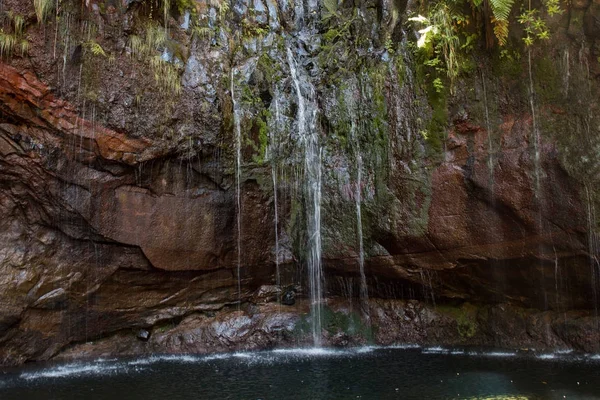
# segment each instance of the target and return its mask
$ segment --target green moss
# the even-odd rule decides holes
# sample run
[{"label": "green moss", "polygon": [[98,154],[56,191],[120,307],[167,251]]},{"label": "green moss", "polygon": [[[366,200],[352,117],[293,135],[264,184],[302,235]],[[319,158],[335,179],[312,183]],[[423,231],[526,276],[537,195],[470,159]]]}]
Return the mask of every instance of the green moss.
[{"label": "green moss", "polygon": [[370,341],[372,341],[372,333],[369,327],[364,324],[359,314],[355,312],[351,312],[347,314],[342,312],[335,312],[329,307],[325,306],[322,310],[322,321],[323,327],[329,334],[334,335],[340,333],[346,334],[351,337],[360,337]]},{"label": "green moss", "polygon": [[84,55],[82,59],[83,66],[81,72],[81,90],[84,98],[89,101],[93,102],[97,102],[99,97],[101,82],[101,75],[100,71],[102,71],[103,59],[96,57]]},{"label": "green moss", "polygon": [[445,74],[444,70],[431,63],[424,52],[415,50],[414,54],[415,60],[417,84],[423,89],[425,93],[432,112],[431,117],[425,124],[425,129],[421,133],[428,145],[427,152],[428,156],[434,158],[441,156],[448,126],[448,120],[447,101],[450,90],[450,83]]},{"label": "green moss", "polygon": [[532,71],[534,82],[534,89],[538,100],[544,103],[553,102],[559,100],[562,96],[561,91],[562,83],[554,61],[549,57],[543,56],[541,57],[536,57],[533,62]]},{"label": "green moss", "polygon": [[429,104],[432,108],[431,118],[427,126],[425,138],[429,146],[429,156],[437,156],[441,154],[443,150],[443,144],[446,139],[446,134],[448,126],[447,94],[446,90],[439,91],[436,88],[433,81],[427,85],[427,92]]},{"label": "green moss", "polygon": [[262,77],[266,84],[278,83],[283,78],[282,64],[273,59],[269,54],[265,52],[259,58],[257,64],[257,70],[261,73]]},{"label": "green moss", "polygon": [[[269,25],[262,25],[252,22],[248,19],[244,19],[242,22],[242,35],[244,39],[251,39],[257,37],[262,37],[266,35],[270,30]],[[251,13],[255,10],[251,9]]]},{"label": "green moss", "polygon": [[182,14],[188,11],[193,15],[197,15],[196,1],[194,0],[175,0],[175,5],[177,8],[178,12]]},{"label": "green moss", "polygon": [[499,49],[495,52],[492,58],[492,68],[495,76],[504,77],[515,80],[521,78],[524,72],[521,60],[521,50],[511,47],[506,47],[508,48]]},{"label": "green moss", "polygon": [[[358,313],[354,312],[346,313],[333,311],[329,306],[322,306],[321,313],[322,328],[331,336],[341,333],[353,338],[361,338],[369,342],[373,342],[373,332],[370,327],[365,324]],[[310,335],[312,331],[312,327],[310,323],[311,315],[306,315],[301,317],[299,321],[294,328],[293,335],[298,338],[302,338]]]},{"label": "green moss", "polygon": [[258,142],[252,142],[251,144],[255,152],[253,156],[253,161],[258,164],[262,164],[264,162],[264,158],[268,144],[268,124],[267,122],[270,116],[270,112],[267,110],[263,110],[259,116],[254,120],[254,128],[253,130],[257,132],[258,138]]},{"label": "green moss", "polygon": [[460,337],[465,340],[471,338],[477,334],[479,327],[477,322],[478,308],[470,303],[464,303],[459,307],[448,305],[437,306],[436,311],[442,314],[444,314],[454,319],[457,324],[457,330]]}]

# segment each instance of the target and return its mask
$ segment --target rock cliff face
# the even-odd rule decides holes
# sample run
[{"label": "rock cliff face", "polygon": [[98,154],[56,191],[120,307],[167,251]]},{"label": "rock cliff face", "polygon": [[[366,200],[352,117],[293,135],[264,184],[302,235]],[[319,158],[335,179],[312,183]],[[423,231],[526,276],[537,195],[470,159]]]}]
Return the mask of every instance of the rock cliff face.
[{"label": "rock cliff face", "polygon": [[[600,300],[596,206],[600,198],[600,102],[600,2],[575,1],[569,10],[550,20],[553,41],[525,50],[516,30],[507,50],[475,51],[452,90],[434,91],[410,44],[416,37],[406,18],[424,7],[417,2],[365,1],[338,5],[265,0],[222,2],[178,2],[163,16],[160,2],[128,0],[62,1],[43,24],[37,22],[33,1],[5,0],[1,4],[6,32],[10,32],[12,14],[24,16],[28,54],[3,54],[0,71],[0,365],[62,357],[153,352],[204,352],[298,344],[307,342],[307,203],[299,110],[314,112],[322,166],[321,228],[327,308],[324,334],[328,345],[344,345],[372,341],[574,348],[583,351],[600,351],[597,316]],[[153,21],[165,21],[167,38],[159,43],[149,38]],[[360,248],[364,247],[368,301],[361,295]],[[276,300],[283,289],[298,296],[296,305],[279,305]],[[239,207],[237,196],[236,132],[240,132]],[[153,48],[140,53],[133,38],[139,38]],[[356,206],[362,210],[359,241]],[[298,93],[317,106],[311,111]],[[292,64],[302,73],[294,78]],[[175,73],[175,84],[165,79]]]}]

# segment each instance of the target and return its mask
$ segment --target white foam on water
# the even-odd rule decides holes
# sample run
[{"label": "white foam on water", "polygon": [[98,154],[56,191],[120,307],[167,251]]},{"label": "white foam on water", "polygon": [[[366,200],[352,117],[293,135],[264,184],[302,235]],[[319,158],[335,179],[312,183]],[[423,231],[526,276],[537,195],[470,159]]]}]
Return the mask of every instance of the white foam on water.
[{"label": "white foam on water", "polygon": [[102,358],[97,358],[99,359],[95,359],[94,362],[102,363],[107,362],[115,362],[119,361],[118,358],[108,358],[110,359]]},{"label": "white foam on water", "polygon": [[257,354],[253,354],[240,352],[236,352],[231,355],[233,357],[245,359],[257,358]]},{"label": "white foam on water", "polygon": [[301,356],[338,356],[342,355],[351,354],[350,352],[346,351],[315,347],[313,348],[285,349],[279,349],[273,350],[273,353],[280,354],[285,354]]},{"label": "white foam on water", "polygon": [[573,353],[573,350],[571,349],[567,349],[563,350],[558,350],[554,353],[559,354],[569,354]]},{"label": "white foam on water", "polygon": [[484,352],[470,351],[466,353],[468,356],[477,357],[500,357],[498,358],[507,357],[513,357],[517,356],[517,353],[513,352],[502,352],[498,351],[488,352]]},{"label": "white foam on water", "polygon": [[222,360],[227,359],[231,357],[231,354],[227,353],[221,353],[217,354],[213,354],[201,357],[201,360],[204,361]]},{"label": "white foam on water", "polygon": [[421,348],[421,346],[416,344],[395,344],[397,345],[392,345],[384,347],[381,348],[388,349],[417,349]]},{"label": "white foam on water", "polygon": [[128,372],[128,369],[122,364],[110,364],[106,365],[90,364],[69,364],[67,365],[59,366],[40,371],[32,372],[25,372],[20,375],[20,379],[30,380],[34,380],[48,378],[59,378],[76,376],[95,375],[103,375]]},{"label": "white foam on water", "polygon": [[424,348],[422,351],[423,354],[444,354],[449,353],[450,350],[442,348],[442,347],[437,346],[435,347]]},{"label": "white foam on water", "polygon": [[377,346],[363,346],[365,347],[361,347],[354,349],[354,351],[355,353],[360,354],[370,353],[380,348],[376,347]]},{"label": "white foam on water", "polygon": [[434,347],[425,348],[425,350],[438,351],[446,350],[444,348],[439,346],[436,346]]},{"label": "white foam on water", "polygon": [[202,360],[202,358],[200,357],[188,355],[160,355],[158,356],[152,356],[144,358],[136,359],[128,362],[128,365],[134,366],[137,365],[148,365],[160,362],[165,362],[188,363],[194,363]]},{"label": "white foam on water", "polygon": [[[205,355],[157,355],[121,362],[116,359],[105,359],[101,358],[89,363],[75,363],[52,367],[44,370],[25,372],[20,374],[19,378],[28,381],[39,379],[48,379],[97,375],[95,376],[121,374],[144,371],[143,366],[161,362],[186,363],[202,363],[216,360],[237,359],[249,365],[258,364],[274,364],[287,362],[294,358],[356,356],[381,350],[396,349],[402,350],[420,348],[416,345],[395,345],[391,346],[368,346],[352,348],[343,350],[327,348],[311,348],[277,349],[269,351],[256,353],[248,352],[224,353]],[[514,357],[519,355],[515,352],[491,351],[471,351],[434,346],[421,349],[423,354],[464,355],[475,357]],[[572,350],[563,350],[552,353],[543,353],[534,356],[539,360],[548,360],[585,361],[595,362],[600,360],[600,354],[585,354],[577,356],[560,356],[572,353]],[[0,380],[0,388],[9,384]],[[534,357],[533,353],[527,353],[525,357]]]},{"label": "white foam on water", "polygon": [[548,353],[546,354],[540,354],[536,356],[538,359],[547,360],[555,359],[557,358],[557,354]]}]

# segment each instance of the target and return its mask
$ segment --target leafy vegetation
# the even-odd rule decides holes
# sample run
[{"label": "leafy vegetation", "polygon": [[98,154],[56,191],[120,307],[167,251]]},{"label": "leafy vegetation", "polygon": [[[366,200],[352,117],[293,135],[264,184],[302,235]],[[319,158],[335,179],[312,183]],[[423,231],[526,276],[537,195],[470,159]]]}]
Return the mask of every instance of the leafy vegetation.
[{"label": "leafy vegetation", "polygon": [[[422,61],[425,65],[433,68],[439,72],[445,70],[452,85],[459,72],[458,54],[460,50],[461,42],[458,29],[455,27],[468,21],[455,9],[453,5],[445,2],[440,2],[431,10],[429,18],[421,16],[411,18],[408,20],[428,25],[419,31],[421,35],[417,43],[417,47],[423,51],[428,56]],[[438,81],[436,91],[440,92],[441,81]]]},{"label": "leafy vegetation", "polygon": [[19,52],[22,56],[26,54],[29,48],[29,42],[24,37],[25,20],[22,16],[11,12],[7,12],[4,17],[2,23],[3,26],[0,30],[0,57],[4,56],[8,57],[12,56],[14,52]]},{"label": "leafy vegetation", "polygon": [[170,93],[177,95],[181,93],[180,73],[176,65],[170,62],[168,58],[164,56],[169,38],[166,30],[158,25],[150,23],[143,29],[143,36],[131,35],[129,39],[129,43],[132,55],[145,62],[151,67],[154,78],[160,88]]},{"label": "leafy vegetation", "polygon": [[[366,16],[362,14],[358,7],[341,7],[336,0],[324,0],[324,9],[322,15],[323,34],[319,56],[319,63],[324,69],[329,82],[339,84],[356,71],[363,69],[369,69],[373,64],[373,60],[365,57],[360,56],[363,51],[371,46],[374,41],[369,25],[364,23]],[[394,43],[387,39],[386,44],[390,54],[394,53]]]},{"label": "leafy vegetation", "polygon": [[[544,20],[540,16],[540,10],[530,8],[523,11],[518,19],[520,24],[524,26],[525,35],[522,39],[527,46],[531,46],[535,40],[546,40],[550,38],[550,32]],[[552,16],[564,12],[560,7],[559,0],[548,0],[546,4],[548,16]]]},{"label": "leafy vegetation", "polygon": [[89,41],[85,43],[85,46],[93,55],[107,57],[106,53],[100,44],[93,40],[89,40]]},{"label": "leafy vegetation", "polygon": [[34,0],[34,7],[37,19],[39,23],[44,23],[49,14],[53,7],[54,1],[52,0]]},{"label": "leafy vegetation", "polygon": [[[442,0],[436,2],[427,9],[427,17],[420,15],[408,19],[421,28],[416,46],[419,50],[422,64],[437,73],[430,73],[435,90],[439,93],[443,92],[442,72],[445,72],[451,90],[455,80],[468,64],[467,60],[479,36],[479,32],[493,32],[492,36],[487,35],[485,39],[487,48],[493,47],[496,41],[500,47],[506,46],[509,35],[510,18],[515,5],[515,0]],[[522,10],[520,15],[516,19],[524,28],[524,34],[523,41],[526,46],[530,46],[537,40],[545,40],[551,36],[540,10],[529,7]],[[560,6],[560,0],[545,0],[545,12],[550,17],[563,12]],[[485,29],[481,29],[480,23],[485,24]]]}]

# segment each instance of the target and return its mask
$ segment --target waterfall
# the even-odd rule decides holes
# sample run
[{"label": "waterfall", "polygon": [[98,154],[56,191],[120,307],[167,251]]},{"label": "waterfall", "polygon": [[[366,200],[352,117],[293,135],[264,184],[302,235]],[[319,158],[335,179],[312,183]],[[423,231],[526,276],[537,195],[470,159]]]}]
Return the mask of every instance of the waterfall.
[{"label": "waterfall", "polygon": [[362,153],[359,140],[356,131],[356,125],[354,115],[358,113],[354,106],[353,97],[349,96],[350,102],[348,109],[348,113],[351,120],[351,128],[350,135],[354,145],[357,175],[354,199],[355,199],[357,239],[358,240],[359,256],[360,290],[359,293],[361,306],[366,317],[370,320],[368,304],[368,290],[365,269],[365,262],[362,217],[362,174],[363,164]]},{"label": "waterfall", "polygon": [[535,195],[539,198],[541,197],[540,188],[540,138],[535,109],[535,94],[533,80],[531,53],[531,49],[528,49],[528,64],[529,86],[529,99],[532,116],[533,145],[534,151],[534,163],[535,185]]},{"label": "waterfall", "polygon": [[298,103],[297,116],[297,128],[299,140],[303,146],[304,154],[304,182],[305,186],[308,247],[306,261],[307,261],[311,316],[311,324],[314,346],[321,346],[321,307],[323,300],[323,278],[321,260],[321,234],[320,230],[321,216],[321,191],[322,173],[321,168],[322,150],[319,145],[318,131],[316,125],[317,104],[314,99],[314,89],[307,78],[301,79],[296,62],[289,47],[287,53],[291,76],[293,81]]},{"label": "waterfall", "polygon": [[[538,225],[540,237],[544,233],[543,210],[543,195],[541,189],[540,176],[541,172],[540,157],[540,146],[541,146],[539,129],[537,122],[535,106],[535,93],[532,68],[532,62],[531,49],[528,49],[528,66],[529,88],[529,100],[532,118],[532,125],[534,160],[534,179],[535,181],[534,194],[539,206],[538,213]],[[548,307],[548,295],[546,289],[546,280],[543,260],[544,258],[542,244],[540,244],[538,250],[538,256],[540,260],[539,264],[541,275],[541,287],[542,291],[544,308]]]},{"label": "waterfall", "polygon": [[362,157],[360,153],[360,148],[357,140],[357,178],[355,199],[357,226],[357,232],[359,247],[359,257],[360,287],[360,299],[364,310],[368,318],[368,290],[365,272],[364,263],[365,258],[364,253],[364,248],[361,207],[362,209],[362,198],[361,194],[362,182]]},{"label": "waterfall", "polygon": [[231,96],[233,108],[233,114],[235,137],[236,161],[235,175],[236,189],[236,213],[237,235],[237,282],[238,302],[241,303],[241,126],[238,105],[235,97],[234,74],[234,69],[232,66],[231,73]]},{"label": "waterfall", "polygon": [[272,180],[273,184],[274,204],[274,223],[275,245],[275,253],[276,275],[276,286],[280,294],[281,292],[281,282],[279,262],[279,237],[278,226],[279,222],[278,211],[277,176],[277,172],[276,165],[272,163]]},{"label": "waterfall", "polygon": [[279,294],[277,299],[280,299],[282,294],[281,287],[281,278],[279,260],[279,255],[280,251],[279,246],[279,217],[277,165],[278,161],[278,134],[284,123],[282,120],[279,105],[279,91],[276,90],[273,102],[275,110],[275,114],[274,118],[275,126],[269,130],[270,138],[270,143],[267,149],[269,153],[267,158],[269,158],[271,162],[271,171],[273,187],[274,205],[274,224],[275,246],[276,281],[277,290]]},{"label": "waterfall", "polygon": [[494,168],[493,153],[492,132],[491,121],[490,121],[488,101],[485,72],[484,74],[483,68],[481,72],[482,86],[484,98],[485,118],[487,135],[488,149],[488,165],[490,186],[492,195],[492,202],[496,201],[495,200],[494,195]]}]

